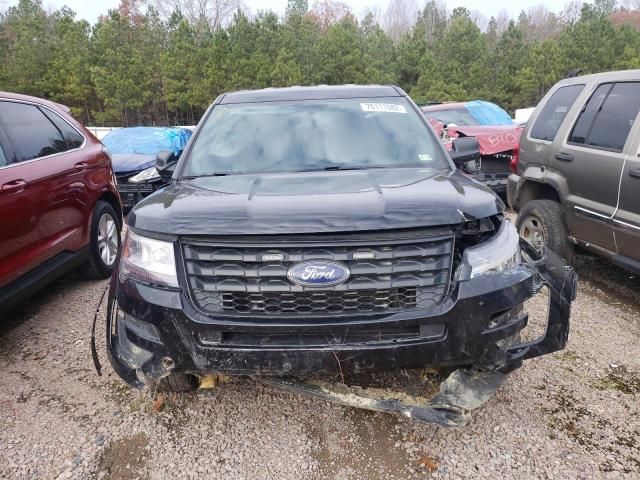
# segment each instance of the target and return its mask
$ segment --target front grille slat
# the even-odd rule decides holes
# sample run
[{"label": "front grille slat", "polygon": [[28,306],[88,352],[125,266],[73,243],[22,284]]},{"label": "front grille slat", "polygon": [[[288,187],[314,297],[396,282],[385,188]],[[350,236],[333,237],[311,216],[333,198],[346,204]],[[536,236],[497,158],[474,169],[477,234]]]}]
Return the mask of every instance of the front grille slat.
[{"label": "front grille slat", "polygon": [[[239,291],[256,292],[269,291],[300,292],[314,289],[293,284],[284,278],[248,278],[244,279],[235,277],[217,279],[199,276],[191,276],[191,288],[207,291]],[[358,277],[342,284],[321,289],[325,291],[371,290],[407,286],[419,287],[436,285],[445,283],[448,276],[448,271],[443,271],[435,275],[429,274],[403,275],[388,277]]]},{"label": "front grille slat", "polygon": [[[215,239],[183,240],[183,252],[188,280],[194,302],[205,313],[248,316],[299,315],[324,316],[390,313],[403,310],[432,308],[440,304],[447,294],[450,280],[453,246],[453,233],[443,235],[441,229],[438,235],[399,232],[396,238],[387,237],[385,241],[376,236],[369,245],[361,234],[357,245],[350,245],[349,235],[327,241],[326,245],[306,247],[301,243],[264,240],[264,247],[253,245],[243,246],[241,240],[235,245],[217,244]],[[351,276],[345,283],[323,288],[304,287],[291,282],[287,277],[288,270],[297,263],[311,260],[339,261],[349,268]],[[373,255],[373,259],[354,259],[354,254],[364,252]],[[273,261],[274,255],[279,256],[283,261]]]},{"label": "front grille slat", "polygon": [[383,260],[416,257],[422,257],[442,255],[451,255],[452,246],[449,238],[443,241],[424,243],[425,244],[364,248],[360,247],[352,248],[344,247],[331,250],[310,249],[306,250],[302,248],[263,249],[249,248],[243,251],[226,247],[220,248],[191,245],[185,247],[184,251],[186,260],[197,260],[213,262],[217,261],[248,262],[261,262],[262,255],[277,254],[283,254],[286,262],[298,262],[314,260],[353,261],[353,252],[364,251],[372,251],[377,259]]},{"label": "front grille slat", "polygon": [[[231,277],[236,276],[250,278],[281,277],[287,277],[287,267],[284,263],[278,264],[261,264],[254,262],[209,262],[197,260],[188,262],[187,267],[188,273],[193,275],[213,277]],[[387,261],[353,261],[348,264],[352,275],[383,275],[412,272],[425,272],[443,270],[448,270],[450,261],[449,257],[443,255],[426,259],[417,257],[406,259],[395,259]]]},{"label": "front grille slat", "polygon": [[[256,346],[265,347],[304,347],[309,348],[318,347],[322,348],[332,345],[337,345],[380,344],[406,342],[411,342],[422,338],[420,330],[417,326],[395,326],[391,327],[383,327],[372,329],[349,331],[344,334],[335,335],[313,332],[297,334],[262,333],[258,334],[245,332],[226,332],[222,334],[221,342],[228,346],[252,348]],[[431,336],[437,338],[438,334],[442,335],[444,331],[444,325],[435,325],[436,334]]]}]

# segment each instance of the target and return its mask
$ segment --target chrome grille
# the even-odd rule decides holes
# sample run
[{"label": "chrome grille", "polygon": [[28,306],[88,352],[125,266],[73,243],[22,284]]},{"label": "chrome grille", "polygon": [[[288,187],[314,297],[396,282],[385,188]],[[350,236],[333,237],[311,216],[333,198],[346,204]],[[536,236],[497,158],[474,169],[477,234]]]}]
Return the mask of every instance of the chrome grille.
[{"label": "chrome grille", "polygon": [[[329,316],[345,314],[389,313],[400,310],[433,308],[442,302],[447,294],[450,277],[454,236],[449,232],[434,234],[424,230],[422,235],[411,234],[404,238],[402,234],[377,236],[368,241],[360,235],[357,241],[350,240],[350,236],[333,237],[318,245],[318,240],[306,244],[290,237],[285,240],[265,238],[263,243],[242,243],[238,240],[231,244],[214,240],[181,240],[188,280],[194,302],[204,312],[250,316],[287,315],[316,315]],[[297,263],[312,260],[339,261],[351,270],[351,276],[347,282],[333,286],[319,288],[305,287],[292,283],[287,277],[288,269]],[[356,259],[365,252],[374,259]]]}]

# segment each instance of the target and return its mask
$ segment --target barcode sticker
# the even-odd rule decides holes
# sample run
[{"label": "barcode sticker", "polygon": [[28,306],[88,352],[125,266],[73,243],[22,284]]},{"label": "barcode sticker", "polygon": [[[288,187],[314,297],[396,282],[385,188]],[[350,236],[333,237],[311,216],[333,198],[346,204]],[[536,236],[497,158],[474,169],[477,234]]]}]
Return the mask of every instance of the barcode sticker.
[{"label": "barcode sticker", "polygon": [[395,104],[371,103],[360,103],[361,107],[363,111],[368,112],[396,113],[408,113],[403,105]]}]

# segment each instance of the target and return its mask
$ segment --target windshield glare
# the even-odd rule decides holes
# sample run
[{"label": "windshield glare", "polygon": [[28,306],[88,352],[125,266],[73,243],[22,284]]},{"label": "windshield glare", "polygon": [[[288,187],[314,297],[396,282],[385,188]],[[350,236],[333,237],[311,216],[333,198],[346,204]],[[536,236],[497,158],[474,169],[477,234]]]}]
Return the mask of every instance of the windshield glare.
[{"label": "windshield glare", "polygon": [[282,102],[218,105],[213,109],[199,132],[183,168],[182,176],[193,177],[208,175],[307,171],[311,170],[365,168],[419,167],[450,169],[438,141],[419,116],[404,98],[387,98]]}]

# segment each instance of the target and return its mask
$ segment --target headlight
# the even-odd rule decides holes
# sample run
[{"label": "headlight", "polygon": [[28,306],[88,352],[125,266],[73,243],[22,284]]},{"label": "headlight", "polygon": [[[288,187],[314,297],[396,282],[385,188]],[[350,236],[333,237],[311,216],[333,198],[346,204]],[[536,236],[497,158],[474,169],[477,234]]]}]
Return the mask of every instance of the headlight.
[{"label": "headlight", "polygon": [[155,166],[143,170],[128,180],[131,183],[141,183],[153,180],[159,179],[160,176]]},{"label": "headlight", "polygon": [[120,281],[130,278],[144,282],[174,287],[178,287],[173,243],[152,239],[138,235],[129,230],[126,235],[122,255],[119,274]]},{"label": "headlight", "polygon": [[482,275],[490,273],[503,271],[518,265],[521,261],[521,253],[518,234],[516,228],[510,221],[505,219],[496,235],[488,241],[473,247],[466,248],[463,255],[463,261],[457,275],[460,280],[473,278]]}]

